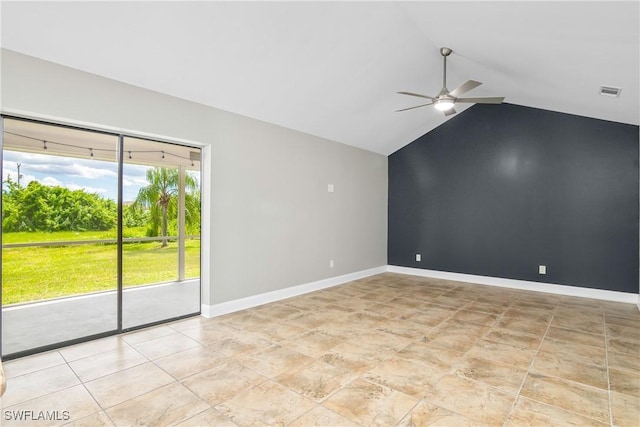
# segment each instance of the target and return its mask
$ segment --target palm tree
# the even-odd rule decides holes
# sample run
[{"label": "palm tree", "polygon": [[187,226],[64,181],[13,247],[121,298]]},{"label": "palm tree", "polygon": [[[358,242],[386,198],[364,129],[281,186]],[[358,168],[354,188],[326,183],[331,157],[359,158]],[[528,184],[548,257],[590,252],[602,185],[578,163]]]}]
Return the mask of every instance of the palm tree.
[{"label": "palm tree", "polygon": [[[133,209],[149,210],[151,224],[149,224],[152,235],[158,236],[158,226],[161,225],[162,247],[166,247],[168,243],[167,239],[168,233],[168,216],[177,213],[177,198],[179,190],[179,170],[174,168],[155,167],[146,171],[147,186],[140,188],[136,199],[132,205]],[[199,214],[189,212],[199,207],[200,198],[197,183],[193,176],[185,174],[185,200],[187,209],[185,220],[188,224],[195,219],[199,220]]]}]

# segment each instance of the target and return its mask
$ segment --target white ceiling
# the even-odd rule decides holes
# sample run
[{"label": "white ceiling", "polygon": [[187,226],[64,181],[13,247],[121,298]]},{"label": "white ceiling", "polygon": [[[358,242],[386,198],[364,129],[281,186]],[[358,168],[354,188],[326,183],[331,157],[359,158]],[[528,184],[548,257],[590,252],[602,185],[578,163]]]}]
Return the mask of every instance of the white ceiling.
[{"label": "white ceiling", "polygon": [[[437,95],[442,83],[442,61],[438,49],[444,45],[455,50],[448,62],[448,87],[452,89],[470,78],[485,83],[466,96],[506,96],[505,102],[633,124],[639,124],[640,7],[638,1],[618,2],[512,2],[52,2],[2,2],[2,47],[142,87],[227,110],[383,154],[390,154],[442,123],[446,118],[430,107],[397,113],[393,110],[420,104],[420,99],[395,94],[401,90]],[[599,96],[599,85],[623,87],[620,98]]]}]

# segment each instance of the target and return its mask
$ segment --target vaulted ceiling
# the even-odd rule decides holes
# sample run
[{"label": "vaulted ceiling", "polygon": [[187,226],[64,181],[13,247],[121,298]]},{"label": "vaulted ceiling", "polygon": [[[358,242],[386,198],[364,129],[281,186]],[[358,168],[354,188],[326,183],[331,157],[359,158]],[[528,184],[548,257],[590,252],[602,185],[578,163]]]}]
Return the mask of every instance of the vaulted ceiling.
[{"label": "vaulted ceiling", "polygon": [[[470,78],[484,83],[467,96],[506,96],[505,102],[631,124],[639,124],[640,12],[638,1],[478,2],[101,2],[2,2],[2,47],[106,77],[280,125],[387,155],[448,120],[431,106],[399,113],[394,110],[420,104],[420,99],[399,95],[397,91],[413,91],[435,96],[442,86],[442,60],[438,49],[444,45],[454,50],[448,61],[448,87],[452,89]],[[617,98],[598,95],[600,84],[623,88]]]}]

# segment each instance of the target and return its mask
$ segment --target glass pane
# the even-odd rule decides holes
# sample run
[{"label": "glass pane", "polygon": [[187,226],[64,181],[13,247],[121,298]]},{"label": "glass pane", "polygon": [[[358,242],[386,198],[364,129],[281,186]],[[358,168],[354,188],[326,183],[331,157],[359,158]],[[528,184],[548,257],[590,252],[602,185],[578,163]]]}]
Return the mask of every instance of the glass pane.
[{"label": "glass pane", "polygon": [[117,247],[116,242],[117,200],[117,137],[110,135],[5,118],[3,124],[2,247],[2,354],[11,354],[110,331],[117,330]]},{"label": "glass pane", "polygon": [[[138,165],[133,165],[126,162],[124,169],[123,238],[125,242],[123,249],[124,262],[123,275],[123,286],[129,287],[174,281],[178,280],[178,257],[175,228],[177,213],[175,202],[172,195],[175,190],[172,183],[173,175],[177,176],[177,169]],[[162,223],[166,218],[167,232],[163,234]],[[167,203],[164,207],[162,198],[167,199]]]},{"label": "glass pane", "polygon": [[185,279],[194,279],[200,277],[200,265],[201,255],[200,251],[201,219],[201,196],[200,171],[187,171],[187,174],[193,182],[194,187],[191,191],[192,197],[186,200],[190,203],[186,204],[186,228],[185,275]]},{"label": "glass pane", "polygon": [[[198,149],[153,141],[125,137],[124,144],[125,164],[123,170],[123,239],[123,328],[128,328],[195,313],[200,311],[199,248],[200,210],[199,171],[200,165]],[[184,218],[184,227],[180,226],[181,214]]]}]

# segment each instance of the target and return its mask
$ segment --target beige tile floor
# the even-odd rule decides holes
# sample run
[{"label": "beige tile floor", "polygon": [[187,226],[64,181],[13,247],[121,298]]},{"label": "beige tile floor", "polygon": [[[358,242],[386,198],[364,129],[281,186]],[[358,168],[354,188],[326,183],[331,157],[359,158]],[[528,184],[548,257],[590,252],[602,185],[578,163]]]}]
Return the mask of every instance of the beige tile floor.
[{"label": "beige tile floor", "polygon": [[[80,426],[123,425],[236,426],[254,425],[327,426],[458,426],[477,425],[640,426],[640,313],[634,305],[506,289],[386,273],[325,290],[212,319],[198,317],[7,362],[8,392],[2,399],[2,425],[48,425],[69,423]],[[14,419],[19,414],[41,415],[39,411],[48,411],[60,420],[19,422]]]}]

